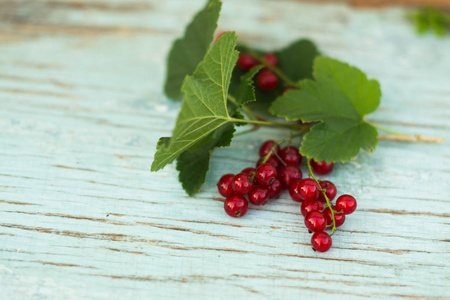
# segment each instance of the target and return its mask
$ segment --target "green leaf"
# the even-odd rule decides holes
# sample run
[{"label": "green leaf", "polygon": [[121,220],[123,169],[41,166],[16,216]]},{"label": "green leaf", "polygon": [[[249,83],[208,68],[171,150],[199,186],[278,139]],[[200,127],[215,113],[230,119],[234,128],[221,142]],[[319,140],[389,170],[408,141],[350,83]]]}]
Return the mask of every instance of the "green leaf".
[{"label": "green leaf", "polygon": [[179,180],[182,184],[182,186],[189,196],[192,196],[198,192],[205,181],[207,173],[209,169],[210,161],[213,151],[219,147],[229,147],[235,130],[233,124],[229,123],[222,126],[215,131],[212,137],[208,142],[208,143],[193,151],[185,151],[178,157],[177,164],[177,170],[179,170]]},{"label": "green leaf", "polygon": [[173,44],[168,57],[167,66],[167,75],[164,88],[165,94],[170,98],[174,100],[181,98],[181,87],[186,75],[192,74],[210,47],[214,37],[214,33],[217,27],[217,22],[220,14],[222,2],[218,0],[209,0],[205,7],[196,15],[186,29],[183,37],[176,40]]},{"label": "green leaf", "polygon": [[317,57],[314,63],[314,75],[315,81],[307,79],[300,82],[300,90],[293,90],[289,91],[275,101],[270,110],[272,114],[283,117],[289,120],[296,120],[300,119],[304,122],[318,122],[304,137],[300,150],[302,154],[319,161],[334,162],[338,161],[345,162],[355,157],[361,148],[369,152],[373,151],[378,144],[377,131],[373,126],[364,121],[364,116],[376,110],[380,102],[381,93],[379,83],[375,80],[368,80],[365,74],[358,69],[349,65],[327,57]]},{"label": "green leaf", "polygon": [[200,63],[192,76],[187,76],[182,86],[182,91],[185,96],[180,110],[172,137],[168,146],[159,148],[155,154],[154,160],[152,164],[151,170],[156,171],[171,163],[183,152],[189,150],[197,149],[201,146],[207,144],[211,138],[215,130],[228,123],[234,121],[229,115],[227,109],[228,90],[232,72],[238,57],[238,53],[235,49],[237,37],[233,32],[225,34],[214,44],[201,63]]},{"label": "green leaf", "polygon": [[296,82],[302,79],[310,78],[312,79],[313,64],[314,60],[319,54],[319,52],[314,43],[306,39],[302,39],[295,42],[280,51],[276,52],[279,62],[278,67],[292,80]]},{"label": "green leaf", "polygon": [[[205,181],[213,151],[217,148],[230,146],[233,136],[235,130],[233,124],[229,123],[217,129],[207,143],[192,151],[185,151],[177,158],[177,168],[179,171],[179,180],[182,184],[184,190],[191,196],[198,192]],[[236,96],[234,102],[228,101],[228,114],[234,118],[244,119],[238,109],[244,105],[255,100],[254,87],[252,77],[263,67],[259,66],[254,68],[241,77],[241,82],[238,88],[234,91]],[[236,125],[240,124],[245,125],[245,123],[237,123]]]}]

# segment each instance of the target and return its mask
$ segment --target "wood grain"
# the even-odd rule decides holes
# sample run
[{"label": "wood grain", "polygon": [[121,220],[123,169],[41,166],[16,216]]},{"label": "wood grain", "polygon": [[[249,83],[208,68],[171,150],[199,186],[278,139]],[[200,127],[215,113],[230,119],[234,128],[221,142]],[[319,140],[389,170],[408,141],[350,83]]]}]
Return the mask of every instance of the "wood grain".
[{"label": "wood grain", "polygon": [[449,149],[450,88],[448,80],[450,40],[416,36],[402,9],[358,10],[336,4],[318,5],[286,0],[261,2],[226,0],[219,30],[236,29],[242,38],[261,48],[281,47],[299,37],[312,38],[324,53],[356,65],[381,82],[383,94],[382,104],[371,120],[405,133],[444,136],[446,141],[439,145],[381,142],[375,154],[361,153],[357,159],[345,165],[338,165],[329,179],[336,183],[339,193],[351,193],[357,197],[359,206],[334,237],[332,250],[325,254],[313,253],[297,205],[286,195],[261,208],[254,208],[242,219],[231,219],[223,211],[222,200],[216,192],[215,183],[224,172],[235,172],[256,162],[256,147],[265,139],[286,135],[282,130],[265,129],[259,134],[237,137],[230,149],[220,149],[215,153],[207,183],[196,197],[188,198],[181,188],[173,165],[158,173],[148,172],[158,137],[170,135],[180,104],[169,100],[162,94],[166,54],[173,39],[181,34],[183,27],[204,1],[62,1],[4,1],[0,3],[0,222],[0,299],[231,299],[291,299],[296,298],[335,299],[449,299],[450,226]]},{"label": "wood grain", "polygon": [[446,0],[299,0],[314,3],[346,3],[356,7],[376,7],[393,6],[397,5],[398,6],[431,6],[440,8],[449,9],[450,7],[450,1]]}]

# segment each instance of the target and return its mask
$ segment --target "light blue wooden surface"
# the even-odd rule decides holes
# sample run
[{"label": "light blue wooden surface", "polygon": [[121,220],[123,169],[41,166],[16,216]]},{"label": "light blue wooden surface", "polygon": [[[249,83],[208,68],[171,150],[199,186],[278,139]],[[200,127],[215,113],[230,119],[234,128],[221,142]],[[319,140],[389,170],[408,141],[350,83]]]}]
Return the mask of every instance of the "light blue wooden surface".
[{"label": "light blue wooden surface", "polygon": [[0,299],[221,299],[238,298],[253,299],[336,298],[340,299],[377,298],[449,298],[450,203],[449,199],[450,39],[417,38],[400,8],[356,10],[340,5],[315,5],[286,0],[274,1],[225,1],[220,26],[222,30],[235,29],[243,39],[261,48],[281,47],[300,36],[313,39],[325,53],[356,65],[381,82],[383,94],[381,106],[371,119],[398,131],[446,137],[444,144],[411,144],[382,141],[374,155],[363,153],[355,160],[345,165],[339,165],[329,179],[336,183],[339,193],[351,193],[357,197],[359,207],[335,236],[333,249],[323,255],[313,252],[297,205],[286,195],[270,205],[251,210],[244,218],[236,220],[225,215],[214,184],[224,172],[235,172],[256,162],[256,148],[263,140],[284,135],[283,130],[265,129],[257,134],[236,138],[231,148],[218,150],[214,155],[211,171],[201,192],[194,198],[187,197],[179,185],[174,165],[152,175],[149,170],[158,136],[169,136],[180,105],[167,100],[161,91],[168,48],[203,1],[104,1],[8,1],[0,3],[0,229]]}]

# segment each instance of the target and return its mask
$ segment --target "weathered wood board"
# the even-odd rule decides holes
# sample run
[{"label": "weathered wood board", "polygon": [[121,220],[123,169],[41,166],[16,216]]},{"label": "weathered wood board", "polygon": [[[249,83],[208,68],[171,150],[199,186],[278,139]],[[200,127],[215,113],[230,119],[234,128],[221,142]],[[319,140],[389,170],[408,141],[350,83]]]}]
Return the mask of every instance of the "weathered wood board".
[{"label": "weathered wood board", "polygon": [[236,29],[243,39],[261,48],[281,47],[299,37],[312,38],[325,53],[356,65],[381,82],[383,94],[381,108],[369,118],[398,131],[446,137],[444,144],[413,144],[382,141],[374,154],[361,153],[357,159],[345,165],[339,165],[329,178],[337,184],[340,193],[351,193],[357,197],[359,207],[335,236],[333,249],[323,255],[313,252],[297,205],[286,194],[270,205],[251,210],[244,218],[235,220],[225,214],[214,184],[224,172],[235,172],[256,162],[256,147],[265,139],[284,135],[283,130],[265,129],[259,134],[236,138],[231,148],[216,151],[204,189],[194,198],[187,197],[179,185],[174,165],[158,173],[148,172],[159,136],[169,136],[180,105],[166,99],[162,92],[166,54],[173,39],[181,34],[184,26],[204,1],[0,1],[0,299],[231,299],[288,299],[312,297],[316,299],[403,298],[450,298],[450,189],[449,185],[450,95],[450,38],[416,37],[401,8],[362,10],[336,4],[317,5],[295,1],[225,1],[220,26],[222,30]]}]

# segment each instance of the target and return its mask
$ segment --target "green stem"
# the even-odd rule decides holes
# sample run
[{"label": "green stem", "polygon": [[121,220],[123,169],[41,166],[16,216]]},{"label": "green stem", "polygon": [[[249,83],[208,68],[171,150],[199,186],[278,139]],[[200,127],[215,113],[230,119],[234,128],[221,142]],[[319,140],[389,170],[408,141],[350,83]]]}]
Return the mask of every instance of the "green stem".
[{"label": "green stem", "polygon": [[254,125],[251,129],[245,130],[242,131],[234,134],[234,137],[241,136],[241,135],[245,135],[245,134],[253,132],[259,129],[260,126]]},{"label": "green stem", "polygon": [[274,122],[270,121],[250,120],[242,119],[230,118],[232,119],[228,119],[229,121],[237,123],[242,123],[255,124],[265,126],[278,127],[289,128],[287,129],[297,130],[301,129],[300,126],[290,124]]},{"label": "green stem", "polygon": [[311,159],[307,158],[307,163],[309,171],[310,176],[315,180],[319,187],[319,189],[322,193],[326,201],[327,205],[331,212],[332,218],[332,234],[329,236],[331,236],[335,233],[336,229],[335,214],[336,211],[333,210],[331,203],[329,199],[326,194],[326,190],[321,188],[320,186],[320,182],[315,176],[312,170],[311,164],[310,163]]},{"label": "green stem", "polygon": [[376,128],[388,133],[395,135],[405,135],[405,136],[407,135],[390,129],[379,125],[374,123],[368,122],[370,124]]},{"label": "green stem", "polygon": [[242,110],[246,113],[249,118],[256,120],[267,120],[267,119],[255,113],[250,109],[244,105],[239,104],[234,96],[233,96],[229,94],[227,96],[228,100],[235,104],[238,108],[240,106]]}]

